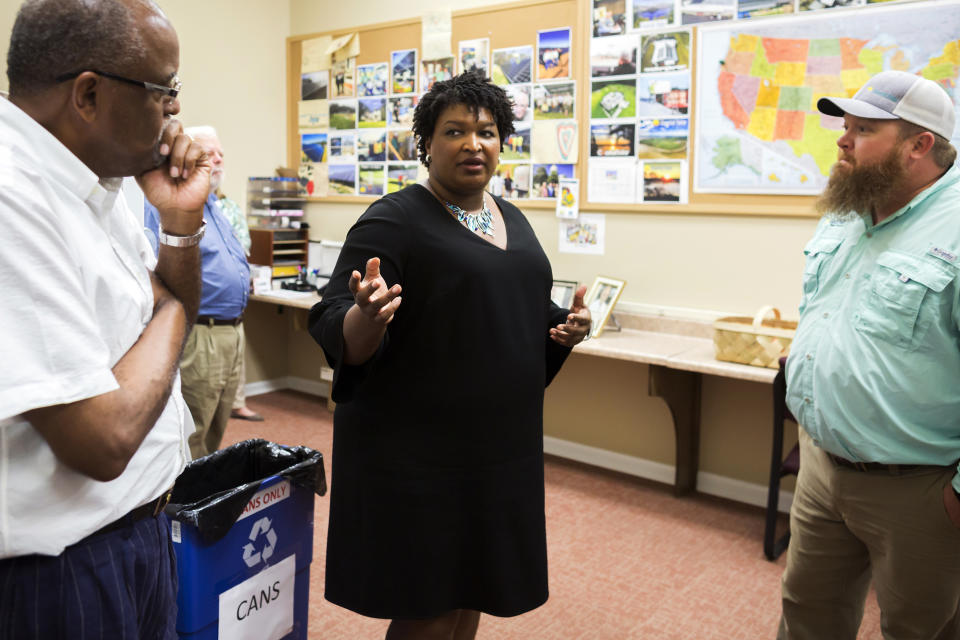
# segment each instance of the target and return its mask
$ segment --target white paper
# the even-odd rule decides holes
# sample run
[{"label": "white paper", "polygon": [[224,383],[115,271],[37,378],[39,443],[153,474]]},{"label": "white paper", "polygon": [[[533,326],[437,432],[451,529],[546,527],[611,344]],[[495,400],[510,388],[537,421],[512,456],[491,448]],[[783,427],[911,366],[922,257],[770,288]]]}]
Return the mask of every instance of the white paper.
[{"label": "white paper", "polygon": [[[218,637],[234,640],[278,640],[291,632],[293,628],[294,588],[296,565],[296,557],[294,553],[282,561],[220,594],[219,605]],[[261,541],[266,536],[258,535]]]},{"label": "white paper", "polygon": [[449,57],[453,57],[452,46],[452,19],[451,10],[447,8],[429,12],[423,15],[421,23],[422,35],[421,50],[422,58],[428,60]]},{"label": "white paper", "polygon": [[332,64],[332,59],[327,50],[330,45],[332,40],[332,36],[321,36],[321,37],[305,40],[301,42],[301,73],[306,73],[329,69]]},{"label": "white paper", "polygon": [[557,197],[557,202],[556,217],[563,219],[576,219],[579,214],[579,180],[574,178],[561,178],[559,181],[559,187]]},{"label": "white paper", "polygon": [[577,220],[562,220],[558,221],[559,234],[558,239],[558,250],[562,253],[601,255],[604,253],[605,239],[605,214],[595,214],[581,213]]},{"label": "white paper", "polygon": [[614,159],[591,158],[588,163],[588,201],[596,203],[633,203],[635,199],[635,187],[637,179],[637,164],[635,159],[618,160]]}]

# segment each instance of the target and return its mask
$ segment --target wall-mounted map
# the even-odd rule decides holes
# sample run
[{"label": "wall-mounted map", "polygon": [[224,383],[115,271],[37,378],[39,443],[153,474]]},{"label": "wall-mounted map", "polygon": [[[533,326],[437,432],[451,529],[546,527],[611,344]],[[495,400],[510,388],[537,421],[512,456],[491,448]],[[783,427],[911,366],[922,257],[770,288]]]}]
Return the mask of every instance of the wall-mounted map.
[{"label": "wall-mounted map", "polygon": [[[809,17],[772,18],[759,21],[742,21],[699,27],[694,191],[708,193],[812,194],[821,192],[837,155],[836,141],[842,130],[842,119],[820,115],[815,105],[822,96],[852,96],[873,74],[886,69],[908,70],[940,83],[957,104],[960,93],[960,1],[939,0],[882,7],[832,11]],[[959,146],[960,134],[955,134],[954,145]]]}]

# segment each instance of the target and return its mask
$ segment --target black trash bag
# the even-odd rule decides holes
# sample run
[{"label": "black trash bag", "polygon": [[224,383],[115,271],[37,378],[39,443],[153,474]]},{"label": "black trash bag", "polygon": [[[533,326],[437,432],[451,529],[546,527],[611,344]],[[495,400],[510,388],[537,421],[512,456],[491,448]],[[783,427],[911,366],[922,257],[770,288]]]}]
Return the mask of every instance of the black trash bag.
[{"label": "black trash bag", "polygon": [[226,535],[264,479],[274,475],[280,475],[298,487],[310,490],[321,496],[327,491],[322,454],[308,447],[279,445],[262,439],[250,439],[217,451],[189,463],[177,479],[165,513],[172,518],[190,523],[198,528],[202,542],[209,544],[217,541]]}]

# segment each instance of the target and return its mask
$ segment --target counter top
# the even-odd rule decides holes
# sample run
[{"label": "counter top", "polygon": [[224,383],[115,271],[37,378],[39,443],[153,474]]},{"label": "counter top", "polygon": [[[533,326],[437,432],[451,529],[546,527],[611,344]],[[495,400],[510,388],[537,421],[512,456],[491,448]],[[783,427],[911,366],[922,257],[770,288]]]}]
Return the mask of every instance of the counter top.
[{"label": "counter top", "polygon": [[316,292],[300,292],[282,289],[274,290],[267,294],[251,294],[248,300],[252,301],[270,303],[309,310],[318,302],[322,299]]}]

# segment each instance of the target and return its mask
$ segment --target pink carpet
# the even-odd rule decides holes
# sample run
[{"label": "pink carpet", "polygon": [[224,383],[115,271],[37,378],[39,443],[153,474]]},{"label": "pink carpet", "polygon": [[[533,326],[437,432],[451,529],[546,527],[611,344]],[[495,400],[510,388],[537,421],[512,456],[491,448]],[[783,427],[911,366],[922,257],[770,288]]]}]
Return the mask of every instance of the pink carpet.
[{"label": "pink carpet", "polygon": [[[758,640],[775,638],[780,609],[779,582],[785,561],[766,562],[761,549],[763,514],[760,509],[705,496],[675,498],[667,486],[553,457],[546,460],[546,501],[551,597],[545,605],[525,615],[506,619],[482,615],[477,640]],[[283,444],[311,446],[323,452],[329,482],[332,420],[323,399],[291,391],[281,391],[248,398],[248,405],[267,419],[264,423],[230,420],[224,445],[257,436]],[[309,638],[319,640],[383,639],[388,621],[367,619],[324,601],[323,580],[328,498],[316,498],[314,561],[311,567]],[[858,640],[880,640],[879,613],[874,597],[870,597]]]}]

